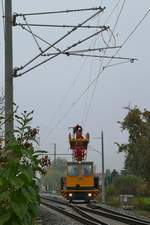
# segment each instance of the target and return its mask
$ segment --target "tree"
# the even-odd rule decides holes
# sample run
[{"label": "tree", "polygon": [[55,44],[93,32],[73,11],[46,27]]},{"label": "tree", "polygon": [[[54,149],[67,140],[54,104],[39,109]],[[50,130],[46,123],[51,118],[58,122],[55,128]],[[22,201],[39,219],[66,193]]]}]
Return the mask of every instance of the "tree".
[{"label": "tree", "polygon": [[113,182],[114,191],[116,195],[127,194],[135,194],[133,195],[137,194],[138,188],[139,180],[136,176],[130,175],[126,176],[119,176],[114,179]]},{"label": "tree", "polygon": [[111,173],[110,169],[106,169],[105,174],[105,183],[106,187],[107,185],[111,184],[112,180],[111,175]]},{"label": "tree", "polygon": [[120,144],[122,145],[115,143],[118,145],[119,151],[125,153],[125,170],[129,173],[127,174],[132,174],[143,178],[148,181],[150,181],[150,175],[149,177],[150,171],[150,111],[144,109],[143,113],[137,106],[132,109],[128,108],[128,113],[125,117],[122,122],[118,121],[121,125],[122,131],[126,130],[129,134],[128,141],[128,143],[124,144]]},{"label": "tree", "polygon": [[119,172],[117,170],[113,169],[112,173],[111,171],[111,176],[112,182],[114,179],[115,178],[119,176]]}]

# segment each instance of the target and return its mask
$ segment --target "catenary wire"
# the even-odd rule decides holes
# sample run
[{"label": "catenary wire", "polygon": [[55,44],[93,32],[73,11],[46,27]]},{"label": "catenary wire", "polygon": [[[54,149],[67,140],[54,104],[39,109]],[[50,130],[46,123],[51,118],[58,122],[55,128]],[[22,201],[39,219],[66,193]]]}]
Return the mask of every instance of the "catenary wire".
[{"label": "catenary wire", "polygon": [[[108,43],[106,43],[103,37],[104,36],[102,36],[103,40],[107,47],[109,47],[109,43],[110,43],[113,36],[115,40],[114,33],[114,32],[119,21],[119,19],[123,10],[126,0],[124,0],[118,15],[117,18],[117,19],[114,25],[113,29],[112,31],[109,27],[109,30],[111,33]],[[116,9],[116,6],[117,8],[120,2],[120,0],[119,0],[114,9]],[[102,33],[100,34],[102,35]]]},{"label": "catenary wire", "polygon": [[28,23],[26,18],[24,15],[23,18],[25,22],[25,23],[29,30],[33,38],[33,39],[35,42],[40,52],[43,52],[42,49],[39,44],[36,38],[36,37],[33,32],[31,28],[30,27],[29,23]]},{"label": "catenary wire", "polygon": [[[109,65],[105,68],[116,66],[127,63],[129,63],[129,61],[122,61],[124,62],[114,63]],[[131,62],[131,61],[130,60],[130,62]]]},{"label": "catenary wire", "polygon": [[[90,46],[89,49],[86,49],[86,50],[84,49],[83,51],[85,50],[85,51],[91,50],[92,51],[93,49],[91,49],[91,44]],[[84,62],[83,62],[85,64],[85,61],[87,58],[84,58]],[[47,137],[49,136],[49,133],[47,134],[47,137],[44,140],[47,139]],[[77,50],[77,53],[79,51],[80,52],[80,50]],[[94,42],[97,41],[96,40]],[[97,38],[95,37],[95,38]],[[75,83],[73,82],[73,83]],[[96,50],[96,49],[95,49]],[[98,49],[97,49],[98,50]],[[81,50],[82,51],[82,50]],[[93,60],[93,59],[92,59]]]},{"label": "catenary wire", "polygon": [[69,55],[74,56],[87,57],[96,58],[111,59],[116,59],[125,60],[125,59],[129,61],[133,61],[138,59],[136,58],[122,57],[113,56],[101,55],[94,55],[86,54],[72,53],[70,51]]},{"label": "catenary wire", "polygon": [[[98,74],[91,82],[81,95],[77,98],[75,102],[73,102],[69,109],[65,112],[63,116],[58,120],[55,126],[56,127],[54,127],[50,130],[49,135],[51,135],[55,129],[68,114],[72,109],[74,106],[75,105],[76,105],[89,89],[92,85],[93,87],[94,82],[95,84],[92,94],[89,105],[86,115],[86,119],[89,111],[89,109],[91,105],[92,100],[94,96],[95,91],[97,84],[98,79],[101,74],[102,72],[103,74],[104,68],[102,67],[103,63],[103,60],[102,60]],[[115,27],[114,25],[115,28],[118,22],[118,17],[117,19],[117,23],[115,23]],[[120,14],[119,12],[119,16],[120,18]],[[122,12],[122,9],[121,10]]]},{"label": "catenary wire", "polygon": [[[69,94],[74,86],[80,74],[79,72],[77,76],[76,76],[71,84],[71,85],[68,90],[65,94],[61,102],[58,106],[57,109],[53,115],[54,116],[56,116],[57,111],[61,108],[59,107],[63,108],[62,107],[64,103],[64,102],[69,95]],[[87,52],[92,51],[90,52],[94,51],[98,51],[100,52],[104,50],[106,48],[100,48],[94,49],[90,47],[87,49],[85,49],[73,51],[70,52]],[[87,60],[87,58],[84,58],[83,64],[85,64],[85,60]],[[80,70],[81,73],[81,69],[83,68],[83,65],[81,65]],[[49,133],[46,138],[43,139],[46,140],[49,135]],[[52,118],[53,118],[52,116],[51,120],[52,122]]]},{"label": "catenary wire", "polygon": [[[61,50],[55,46],[53,46],[52,45],[52,44],[49,43],[49,42],[42,38],[38,35],[34,33],[33,33],[36,38],[37,38],[46,44],[50,46],[51,46],[52,46],[52,49],[53,48],[59,52],[61,52]],[[23,26],[21,26],[21,28],[31,34],[31,31],[26,28]]]},{"label": "catenary wire", "polygon": [[[23,69],[34,61],[41,56],[41,55],[54,46],[58,43],[65,39],[68,36],[73,32],[76,31],[76,30],[87,22],[89,21],[103,11],[106,8],[104,8],[95,13],[91,16],[89,17],[81,23],[79,24],[68,32],[63,36],[60,38],[50,46],[48,47],[39,54],[32,59],[23,66],[22,66],[16,70],[21,70]],[[44,61],[41,63],[40,63],[26,71],[21,74],[22,75],[37,67],[50,60],[52,58],[48,59]],[[55,58],[57,56],[56,54]],[[58,54],[59,56],[59,53]]]},{"label": "catenary wire", "polygon": [[[85,97],[85,105],[82,118],[82,123],[85,128],[86,119],[87,115],[87,113],[89,106],[90,102],[88,105],[88,101],[90,100],[90,88],[87,92],[87,93]],[[90,74],[88,84],[90,84],[90,83],[92,79],[91,80],[92,76],[92,72],[94,65],[93,66],[94,60],[92,60],[92,65],[90,70]],[[96,43],[98,39],[99,38],[95,37],[94,45],[94,47]],[[99,24],[102,17],[103,16],[101,16],[98,21],[97,24],[98,27],[98,23]],[[94,56],[94,51],[92,54],[93,59],[94,59],[93,54]],[[102,4],[102,1],[101,2]]]},{"label": "catenary wire", "polygon": [[[140,20],[135,27],[130,33],[126,39],[124,41],[121,48],[121,50],[124,46],[136,31],[140,25],[144,20],[150,12],[150,9],[149,9]],[[115,54],[114,56],[115,56],[119,53],[120,49],[118,49]],[[110,61],[108,62],[108,66],[112,60],[111,58]],[[104,68],[104,69],[107,68],[107,64]]]},{"label": "catenary wire", "polygon": [[[85,114],[84,126],[85,126],[88,116],[92,103],[92,101],[94,97],[95,90],[97,85],[97,81],[96,81],[94,86],[93,89],[90,100],[89,99],[89,104],[87,108],[87,110]],[[121,0],[119,0],[115,6],[112,10],[110,14],[105,21],[104,25],[105,23],[106,25],[106,23],[111,17],[115,11],[119,4]],[[99,73],[101,69],[104,61],[104,59],[102,59],[100,66]],[[102,39],[104,39],[102,33],[101,34]],[[106,53],[106,51],[105,51],[103,55],[107,54]],[[104,42],[106,45],[108,47],[107,43],[105,43],[105,40]],[[102,4],[102,1],[101,2]]]},{"label": "catenary wire", "polygon": [[[121,46],[116,46],[112,47],[114,46],[110,47],[112,46],[108,47],[94,48],[82,49],[71,51],[67,51],[64,53],[60,51],[61,53],[68,56],[72,53],[76,54],[80,53],[91,52],[95,52],[96,51],[101,52],[106,49],[109,50],[107,49],[112,49],[110,50],[117,48],[121,48]],[[49,56],[57,54],[53,52],[52,53],[48,53],[41,55],[44,56]]]},{"label": "catenary wire", "polygon": [[[58,115],[58,110],[59,112],[61,107],[61,110],[64,103],[67,99],[69,95],[76,83],[81,73],[81,71],[85,64],[87,58],[84,58],[84,59],[81,65],[77,74],[76,73],[72,82],[65,93],[61,100],[56,109],[52,115],[50,119],[50,121],[52,121],[56,115],[57,113]],[[43,143],[44,143],[48,137],[49,135],[48,133],[45,138],[44,136]]]},{"label": "catenary wire", "polygon": [[[28,23],[28,25],[25,23],[17,23],[14,25],[18,26],[22,26],[21,25],[25,26],[36,27],[44,27],[59,28],[73,28],[77,26],[75,25],[63,25],[49,24],[32,24]],[[82,26],[79,28],[95,28],[93,29],[97,28],[101,28],[104,26],[98,26],[86,25],[88,26],[84,25],[86,26]]]},{"label": "catenary wire", "polygon": [[[50,136],[53,132],[58,126],[62,121],[68,114],[72,109],[80,100],[86,93],[89,89],[90,88],[91,88],[97,79],[104,71],[107,67],[106,66],[102,68],[101,72],[97,74],[97,75],[91,82],[87,87],[76,100],[72,103],[70,107],[57,122],[54,127],[50,130],[49,134]],[[135,27],[130,33],[123,43],[123,47],[124,46],[135,32],[138,28],[140,25],[144,20],[149,13],[150,12],[150,8],[138,23]],[[111,61],[111,59],[107,64],[108,67],[109,65]],[[118,51],[114,54],[116,55],[119,51]]]},{"label": "catenary wire", "polygon": [[[101,52],[106,49],[108,49],[121,48],[121,46],[110,46],[108,47],[94,48],[96,49],[92,48],[91,50],[91,48],[79,50],[76,50],[64,53],[64,54],[71,53],[69,52],[73,53],[88,52],[93,51],[97,51]],[[35,37],[47,44],[51,46],[53,45],[51,44],[47,41],[39,36],[37,34],[33,33]],[[21,28],[26,31],[30,33],[31,33],[30,30],[29,30],[22,25],[21,24]],[[42,56],[49,56],[57,53],[48,53],[46,54],[42,54]],[[53,48],[59,52],[61,52],[61,51],[60,49],[55,47],[54,45]]]},{"label": "catenary wire", "polygon": [[[94,99],[95,92],[97,85],[100,74],[97,78],[97,80],[95,82],[91,97],[90,102],[89,100],[89,105],[87,111],[85,119],[85,123],[86,123],[90,109],[92,105],[93,97]],[[108,41],[108,43],[106,43],[106,47],[107,45],[108,47],[111,40],[112,36],[113,38],[113,34],[118,23],[119,19],[124,7],[125,3],[126,0],[124,0],[121,8],[117,17],[117,19],[113,28],[113,32],[112,30],[111,35]],[[99,70],[98,74],[99,72],[101,75],[101,70],[103,73],[103,67],[104,59],[108,57],[106,57],[106,51],[108,50],[105,50],[103,56],[103,60],[102,58],[101,64]],[[118,5],[120,2],[119,0]],[[116,9],[116,8],[117,7],[113,8]]]},{"label": "catenary wire", "polygon": [[[82,123],[85,128],[84,122],[84,118],[86,117],[86,110],[88,105],[88,101],[90,94],[90,90],[88,90],[86,96],[85,97],[85,101],[82,117]],[[88,84],[91,82],[93,69],[94,63],[94,58],[92,58],[92,62],[90,68],[89,75]],[[98,39],[98,36],[96,36],[94,41],[93,44],[91,44],[94,48],[96,44]],[[101,23],[100,22],[102,17],[103,16],[99,17],[97,21],[97,25]],[[94,54],[94,52],[91,53]],[[102,4],[102,1],[101,2]]]},{"label": "catenary wire", "polygon": [[49,14],[57,14],[61,13],[59,14],[64,13],[68,13],[77,12],[90,11],[97,10],[101,10],[102,9],[99,5],[99,7],[88,8],[82,9],[78,9],[68,10],[54,11],[46,12],[32,13],[18,14],[16,15],[19,16],[24,16],[22,15],[29,16],[44,15]]},{"label": "catenary wire", "polygon": [[105,28],[95,33],[80,41],[79,41],[68,47],[64,50],[60,52],[56,53],[56,55],[54,55],[47,59],[39,63],[32,67],[17,75],[16,76],[16,77],[21,76],[26,73],[36,68],[49,61],[50,60],[51,60],[61,54],[63,54],[70,49],[77,46],[93,37],[102,32],[106,30],[107,29],[109,28],[107,27],[105,27]]},{"label": "catenary wire", "polygon": [[107,23],[115,11],[119,5],[120,4],[121,0],[119,0],[114,7],[111,12],[106,19],[104,23],[105,25]]}]

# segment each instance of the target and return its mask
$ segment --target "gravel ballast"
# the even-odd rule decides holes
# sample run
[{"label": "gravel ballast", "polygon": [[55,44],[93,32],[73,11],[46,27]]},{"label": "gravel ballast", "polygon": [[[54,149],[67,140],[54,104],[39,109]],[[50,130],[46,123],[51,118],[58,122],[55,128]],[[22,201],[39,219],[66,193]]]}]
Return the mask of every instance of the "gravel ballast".
[{"label": "gravel ballast", "polygon": [[39,225],[84,225],[80,223],[76,221],[75,221],[70,218],[55,211],[44,206],[42,206],[40,207],[39,216],[40,221]]}]

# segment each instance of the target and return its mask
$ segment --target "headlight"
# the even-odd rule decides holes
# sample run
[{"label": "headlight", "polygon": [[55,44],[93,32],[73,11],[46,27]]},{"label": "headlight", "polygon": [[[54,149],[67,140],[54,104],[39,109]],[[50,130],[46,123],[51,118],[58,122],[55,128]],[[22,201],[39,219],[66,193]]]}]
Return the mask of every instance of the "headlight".
[{"label": "headlight", "polygon": [[91,197],[93,195],[90,193],[88,193],[88,197]]},{"label": "headlight", "polygon": [[69,193],[69,197],[72,197],[72,193]]}]

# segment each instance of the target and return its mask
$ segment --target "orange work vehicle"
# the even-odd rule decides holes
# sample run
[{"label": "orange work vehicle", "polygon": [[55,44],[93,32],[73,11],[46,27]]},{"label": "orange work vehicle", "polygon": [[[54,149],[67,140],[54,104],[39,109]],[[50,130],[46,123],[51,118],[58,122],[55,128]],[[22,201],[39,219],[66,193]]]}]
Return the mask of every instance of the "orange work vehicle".
[{"label": "orange work vehicle", "polygon": [[86,161],[87,153],[87,149],[89,141],[89,136],[88,132],[85,136],[82,133],[82,128],[81,126],[77,124],[73,129],[73,133],[69,135],[69,140],[70,148],[72,151],[73,161],[67,163],[67,173],[66,177],[62,177],[61,180],[61,192],[64,198],[65,198],[70,201],[76,200],[80,200],[89,201],[92,199],[96,198],[99,192],[99,182],[98,177],[94,176],[93,163],[93,162]]}]

